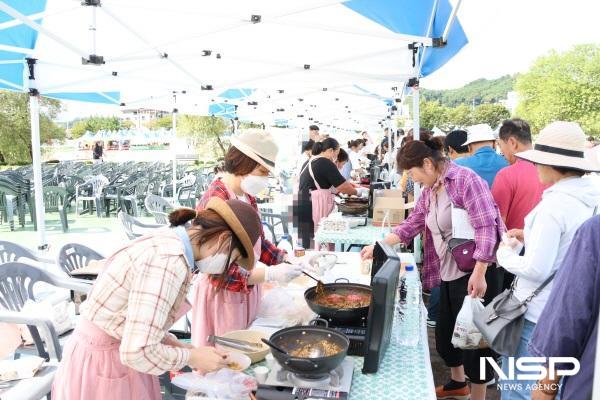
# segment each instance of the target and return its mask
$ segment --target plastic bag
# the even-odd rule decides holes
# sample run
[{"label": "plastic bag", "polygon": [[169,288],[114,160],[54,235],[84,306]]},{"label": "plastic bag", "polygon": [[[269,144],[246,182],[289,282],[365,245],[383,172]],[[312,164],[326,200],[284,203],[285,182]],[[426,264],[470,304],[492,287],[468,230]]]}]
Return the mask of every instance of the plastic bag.
[{"label": "plastic bag", "polygon": [[314,318],[314,314],[307,304],[304,298],[304,290],[294,290],[288,287],[284,288],[277,287],[267,292],[262,299],[260,305],[257,317],[262,318],[284,320],[286,326],[301,324]]},{"label": "plastic bag", "polygon": [[472,297],[467,295],[464,300],[460,311],[457,317],[453,333],[451,342],[454,347],[466,350],[470,350],[484,348],[488,347],[481,333],[475,325],[473,321],[474,311],[473,313],[474,308],[478,308],[483,309],[482,299]]},{"label": "plastic bag", "polygon": [[183,389],[193,393],[191,397],[199,399],[239,400],[247,400],[251,392],[257,389],[257,382],[251,376],[225,368],[218,371],[209,373],[202,375],[192,372],[178,375],[172,380],[173,384]]}]

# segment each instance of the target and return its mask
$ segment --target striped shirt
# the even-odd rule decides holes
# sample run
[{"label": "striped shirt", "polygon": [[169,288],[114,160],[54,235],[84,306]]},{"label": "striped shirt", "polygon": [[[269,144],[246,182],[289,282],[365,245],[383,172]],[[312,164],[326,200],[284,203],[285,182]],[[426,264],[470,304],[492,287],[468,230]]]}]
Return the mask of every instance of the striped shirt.
[{"label": "striped shirt", "polygon": [[[454,206],[466,210],[471,224],[474,228],[476,249],[473,256],[476,260],[490,263],[495,262],[495,249],[499,239],[506,229],[486,182],[470,169],[462,167],[450,162],[443,178],[443,184]],[[440,261],[435,249],[431,232],[426,226],[426,218],[429,211],[431,188],[425,188],[416,203],[413,211],[405,221],[394,229],[393,233],[397,235],[402,243],[408,243],[421,232],[425,231],[423,274],[423,285],[427,290],[440,285]]]},{"label": "striped shirt", "polygon": [[121,362],[125,365],[138,371],[155,375],[159,375],[167,371],[176,371],[188,364],[190,354],[188,349],[170,346],[162,343],[176,318],[177,312],[183,304],[192,278],[191,270],[185,257],[184,245],[173,230],[169,228],[163,228],[129,243],[120,249],[105,261],[104,269],[97,279],[87,300],[82,304],[81,315],[113,337],[121,341],[119,350]]}]

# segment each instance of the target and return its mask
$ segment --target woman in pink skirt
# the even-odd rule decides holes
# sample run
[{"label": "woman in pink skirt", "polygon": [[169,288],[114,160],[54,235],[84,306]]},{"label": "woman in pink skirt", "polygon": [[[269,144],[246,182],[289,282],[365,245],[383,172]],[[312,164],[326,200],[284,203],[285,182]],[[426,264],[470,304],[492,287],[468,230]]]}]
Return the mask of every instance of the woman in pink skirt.
[{"label": "woman in pink skirt", "polygon": [[[170,214],[171,228],[164,228],[129,243],[108,258],[87,300],[82,306],[82,319],[63,352],[63,357],[53,385],[52,398],[57,400],[144,399],[157,400],[162,399],[157,376],[167,371],[177,371],[187,365],[203,373],[227,366],[227,354],[212,347],[195,347],[178,341],[168,330],[177,318],[190,308],[185,300],[193,274],[197,272],[214,275],[226,274],[232,263],[250,269],[255,263],[253,248],[261,234],[261,223],[256,212],[250,205],[238,200],[212,199],[204,210],[180,209]],[[191,226],[186,229],[183,225],[191,221]]]}]

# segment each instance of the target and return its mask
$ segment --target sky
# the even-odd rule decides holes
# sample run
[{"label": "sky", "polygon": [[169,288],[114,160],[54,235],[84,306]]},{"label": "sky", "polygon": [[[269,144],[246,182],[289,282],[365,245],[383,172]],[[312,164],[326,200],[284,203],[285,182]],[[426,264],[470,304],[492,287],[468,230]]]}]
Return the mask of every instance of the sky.
[{"label": "sky", "polygon": [[[458,16],[470,42],[452,59],[432,75],[421,80],[421,86],[430,89],[446,89],[460,87],[469,82],[481,78],[495,78],[508,74],[527,71],[535,59],[553,49],[564,51],[576,44],[591,43],[600,43],[600,0],[462,0]],[[455,5],[457,0],[450,0]]]},{"label": "sky", "polygon": [[[503,75],[527,71],[535,59],[553,49],[560,51],[567,50],[576,44],[591,43],[600,43],[600,0],[486,0],[462,0],[458,16],[470,42],[451,60],[447,64],[430,76],[421,80],[421,86],[430,89],[448,89],[460,87],[467,83],[480,78],[494,79]],[[116,111],[115,107],[72,102],[67,102],[65,110],[58,119],[68,121],[78,116],[97,115],[114,115]],[[457,0],[451,0],[454,5]]]}]

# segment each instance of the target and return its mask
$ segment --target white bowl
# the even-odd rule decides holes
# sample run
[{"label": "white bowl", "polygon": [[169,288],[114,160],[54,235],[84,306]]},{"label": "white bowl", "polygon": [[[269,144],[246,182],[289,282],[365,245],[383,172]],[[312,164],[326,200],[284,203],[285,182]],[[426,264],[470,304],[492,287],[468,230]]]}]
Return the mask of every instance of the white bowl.
[{"label": "white bowl", "polygon": [[239,365],[239,368],[233,369],[232,367],[233,370],[241,372],[242,371],[246,370],[251,364],[252,363],[250,357],[242,353],[236,352],[230,352],[228,356],[228,362],[231,363],[235,363]]}]

